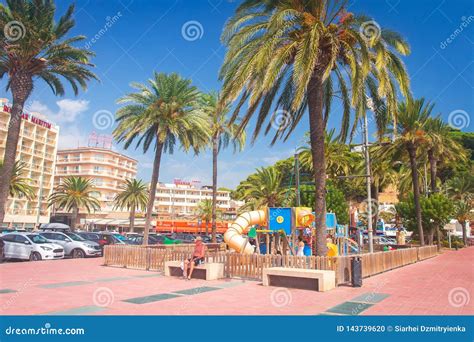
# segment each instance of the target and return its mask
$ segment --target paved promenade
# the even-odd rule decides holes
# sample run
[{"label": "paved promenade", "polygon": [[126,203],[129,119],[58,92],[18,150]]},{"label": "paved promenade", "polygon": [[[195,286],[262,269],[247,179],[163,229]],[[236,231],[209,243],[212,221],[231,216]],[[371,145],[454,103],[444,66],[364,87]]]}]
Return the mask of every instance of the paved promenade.
[{"label": "paved promenade", "polygon": [[243,315],[247,314],[284,315],[474,315],[474,247],[457,251],[446,251],[434,258],[365,279],[362,288],[341,286],[332,291],[323,293],[294,289],[263,287],[260,282],[235,279],[212,281],[193,280],[189,281],[165,277],[159,273],[101,266],[103,259],[75,259],[35,262],[12,262],[0,264],[0,314],[35,314],[140,315]]}]

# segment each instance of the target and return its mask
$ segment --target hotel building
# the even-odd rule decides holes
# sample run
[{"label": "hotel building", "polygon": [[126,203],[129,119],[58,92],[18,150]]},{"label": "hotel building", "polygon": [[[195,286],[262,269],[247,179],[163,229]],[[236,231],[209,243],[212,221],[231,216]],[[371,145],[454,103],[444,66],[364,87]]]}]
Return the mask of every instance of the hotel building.
[{"label": "hotel building", "polygon": [[[28,200],[24,197],[10,197],[7,202],[6,207],[6,214],[3,223],[0,223],[2,227],[12,227],[28,229],[34,228],[36,224],[49,222],[50,210],[47,204],[47,200],[52,191],[54,178],[55,162],[59,131],[59,127],[48,121],[43,115],[36,113],[23,113],[17,151],[16,159],[25,163],[25,171],[24,178],[28,178],[35,194],[33,200]],[[7,135],[10,119],[11,106],[6,99],[0,99],[0,159],[3,159],[6,143]]]},{"label": "hotel building", "polygon": [[[128,179],[132,179],[136,177],[137,169],[137,161],[120,153],[114,151],[110,148],[94,147],[79,147],[79,148],[59,150],[57,153],[56,170],[54,183],[56,187],[65,178],[71,176],[80,176],[86,178],[91,179],[95,187],[95,191],[93,194],[99,201],[101,206],[100,210],[91,213],[81,210],[79,214],[82,223],[91,222],[102,219],[128,219],[129,213],[118,210],[114,210],[114,198],[120,191],[120,187]],[[62,212],[56,209],[54,213],[55,219],[67,223],[71,213]]]}]

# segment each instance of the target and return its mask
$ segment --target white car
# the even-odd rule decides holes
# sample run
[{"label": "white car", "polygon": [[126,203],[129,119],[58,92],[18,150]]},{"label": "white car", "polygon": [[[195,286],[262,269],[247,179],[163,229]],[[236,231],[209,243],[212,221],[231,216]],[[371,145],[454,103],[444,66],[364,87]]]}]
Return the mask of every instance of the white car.
[{"label": "white car", "polygon": [[62,259],[64,258],[64,250],[62,246],[50,242],[39,234],[33,233],[9,233],[2,236],[2,240],[4,241],[4,257],[7,259],[21,259],[35,261],[43,260]]}]

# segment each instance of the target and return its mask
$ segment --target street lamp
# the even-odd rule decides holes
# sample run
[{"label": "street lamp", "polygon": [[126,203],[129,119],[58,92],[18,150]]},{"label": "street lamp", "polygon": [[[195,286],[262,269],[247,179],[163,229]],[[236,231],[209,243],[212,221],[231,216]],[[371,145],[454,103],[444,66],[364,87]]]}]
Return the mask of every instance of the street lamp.
[{"label": "street lamp", "polygon": [[[367,197],[367,220],[368,232],[369,252],[373,254],[373,238],[372,215],[372,208],[371,187],[372,179],[370,163],[369,145],[368,122],[367,115],[367,111],[365,111],[364,116],[364,122],[363,126],[364,132],[364,151],[366,168],[366,172],[367,178],[366,177]],[[366,96],[367,106],[371,111],[375,112],[374,104],[372,98]]]}]

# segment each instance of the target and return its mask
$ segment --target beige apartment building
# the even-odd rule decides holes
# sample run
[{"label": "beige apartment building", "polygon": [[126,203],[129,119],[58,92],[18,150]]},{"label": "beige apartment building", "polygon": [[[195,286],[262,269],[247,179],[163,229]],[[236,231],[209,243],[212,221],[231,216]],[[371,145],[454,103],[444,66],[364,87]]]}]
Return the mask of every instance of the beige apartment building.
[{"label": "beige apartment building", "polygon": [[[33,188],[35,195],[33,199],[29,200],[24,197],[10,197],[7,202],[4,222],[0,224],[4,227],[12,227],[30,229],[34,228],[36,224],[49,222],[50,210],[47,205],[47,200],[53,189],[55,163],[59,131],[59,127],[47,120],[46,117],[38,113],[23,113],[16,159],[21,161],[26,165],[24,177],[29,179],[29,183]],[[0,160],[4,156],[7,135],[10,119],[11,105],[7,99],[0,99]]]},{"label": "beige apartment building", "polygon": [[[120,153],[116,152],[109,148],[91,147],[79,147],[79,148],[60,150],[57,153],[56,170],[54,184],[56,185],[60,184],[61,180],[69,176],[81,176],[92,180],[96,189],[94,196],[100,201],[101,209],[93,213],[80,212],[80,217],[83,222],[104,219],[128,219],[129,213],[118,210],[114,210],[114,198],[120,191],[120,187],[128,179],[132,179],[136,177],[137,169],[137,161]],[[69,214],[56,210],[54,213],[55,217],[62,216],[68,218]]]},{"label": "beige apartment building", "polygon": [[[162,183],[158,183],[154,206],[154,212],[157,213],[158,219],[167,219],[171,217],[178,218],[192,218],[196,216],[198,210],[199,202],[207,199],[212,200],[212,187],[196,187],[194,183],[179,180],[175,180],[172,184]],[[237,203],[231,200],[229,191],[217,191],[217,206],[221,211],[226,212],[230,211],[241,205],[241,203]]]}]

